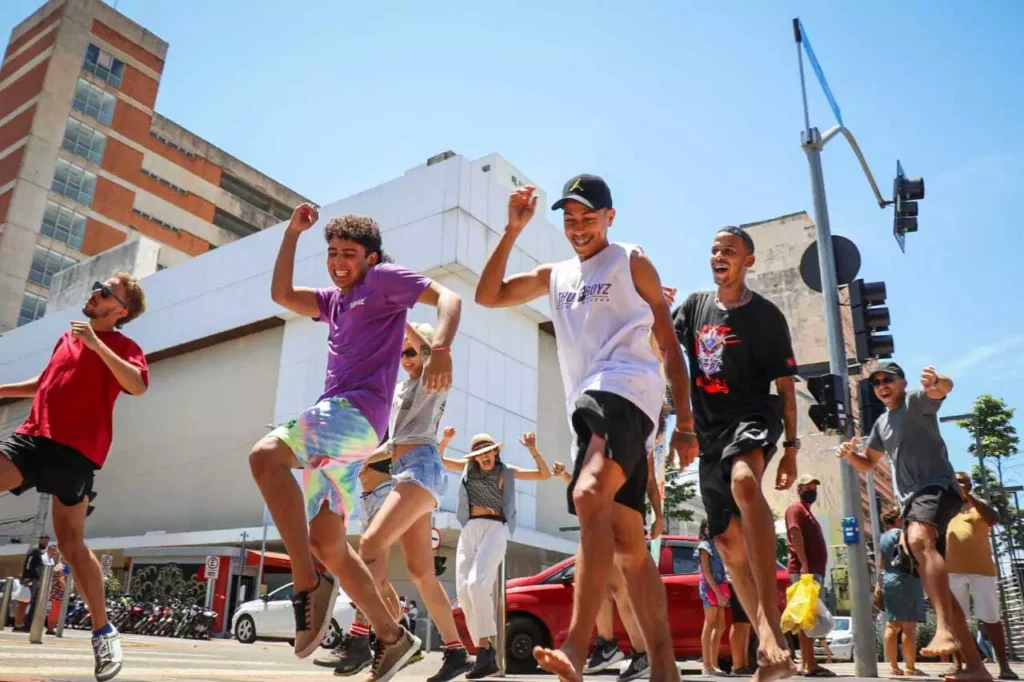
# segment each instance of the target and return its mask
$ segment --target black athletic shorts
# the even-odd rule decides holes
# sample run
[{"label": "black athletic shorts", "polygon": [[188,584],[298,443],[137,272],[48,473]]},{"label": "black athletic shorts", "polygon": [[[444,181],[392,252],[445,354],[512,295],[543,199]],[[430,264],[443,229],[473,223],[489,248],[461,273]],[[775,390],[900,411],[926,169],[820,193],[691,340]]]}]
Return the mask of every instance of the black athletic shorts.
[{"label": "black athletic shorts", "polygon": [[588,391],[575,402],[572,423],[577,440],[577,451],[573,474],[567,489],[568,512],[575,515],[576,511],[573,501],[573,492],[578,478],[581,472],[592,435],[597,435],[606,441],[606,456],[623,468],[626,480],[614,497],[614,501],[645,515],[646,488],[648,476],[647,455],[647,440],[655,426],[650,418],[632,402],[616,394],[602,391]]},{"label": "black athletic shorts", "polygon": [[74,506],[87,498],[92,499],[95,495],[93,491],[94,474],[97,468],[91,461],[75,449],[45,437],[15,434],[0,442],[0,451],[17,467],[23,478],[22,484],[10,491],[16,496],[34,488],[40,493],[51,494],[66,506]]},{"label": "black athletic shorts", "polygon": [[732,619],[732,623],[750,623],[750,619],[739,601],[735,587],[732,587],[731,593],[730,604]]},{"label": "black athletic shorts", "polygon": [[731,485],[732,466],[736,456],[760,449],[764,452],[765,467],[777,450],[776,444],[784,431],[781,420],[770,420],[759,416],[737,421],[726,434],[716,440],[716,444],[724,444],[719,451],[703,452],[699,459],[699,481],[702,500],[706,511],[710,536],[714,537],[725,532],[733,516],[740,516],[740,511],[732,494]]},{"label": "black athletic shorts", "polygon": [[924,488],[913,495],[904,505],[903,509],[904,527],[911,521],[919,522],[936,528],[937,534],[936,546],[940,555],[945,556],[946,552],[946,537],[949,522],[960,513],[964,503],[957,485],[947,487],[937,486],[931,486]]}]

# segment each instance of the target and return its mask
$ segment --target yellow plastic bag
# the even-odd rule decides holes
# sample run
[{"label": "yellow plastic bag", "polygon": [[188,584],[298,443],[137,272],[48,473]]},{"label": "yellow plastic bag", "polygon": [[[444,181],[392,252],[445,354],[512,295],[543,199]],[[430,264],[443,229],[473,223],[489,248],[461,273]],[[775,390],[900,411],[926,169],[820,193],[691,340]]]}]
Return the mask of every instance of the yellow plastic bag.
[{"label": "yellow plastic bag", "polygon": [[814,629],[817,616],[817,607],[820,587],[813,575],[805,574],[800,577],[798,582],[792,584],[787,590],[787,604],[781,619],[781,626],[783,631],[795,634],[805,630],[810,631]]}]

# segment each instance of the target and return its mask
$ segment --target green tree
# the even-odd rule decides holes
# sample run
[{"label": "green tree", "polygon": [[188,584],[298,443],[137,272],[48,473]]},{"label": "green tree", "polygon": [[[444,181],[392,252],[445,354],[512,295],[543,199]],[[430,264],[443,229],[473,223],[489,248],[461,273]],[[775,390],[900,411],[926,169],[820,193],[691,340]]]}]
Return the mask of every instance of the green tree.
[{"label": "green tree", "polygon": [[[693,522],[693,510],[688,508],[685,503],[695,497],[695,480],[682,480],[683,473],[674,462],[673,465],[666,468],[663,502],[663,511],[667,531],[672,521],[683,522]],[[653,513],[648,501],[646,508],[648,518]]]}]

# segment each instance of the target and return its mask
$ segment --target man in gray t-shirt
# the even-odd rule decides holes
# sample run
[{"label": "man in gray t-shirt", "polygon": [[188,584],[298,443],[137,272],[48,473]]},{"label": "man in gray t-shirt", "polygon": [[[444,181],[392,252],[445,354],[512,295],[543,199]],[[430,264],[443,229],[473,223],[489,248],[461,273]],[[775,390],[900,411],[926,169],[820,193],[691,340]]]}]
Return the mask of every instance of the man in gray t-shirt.
[{"label": "man in gray t-shirt", "polygon": [[939,432],[937,410],[954,386],[950,378],[937,374],[933,367],[926,367],[921,374],[921,388],[908,392],[904,371],[895,362],[884,362],[871,372],[870,381],[877,398],[886,405],[887,412],[874,423],[864,454],[858,454],[859,437],[841,445],[837,454],[859,470],[867,473],[880,464],[884,454],[893,461],[897,491],[902,501],[905,532],[894,564],[910,572],[919,572],[926,592],[937,613],[936,633],[931,642],[920,650],[923,656],[939,656],[959,653],[966,668],[957,678],[972,682],[985,682],[992,680],[975,646],[962,610],[952,596],[945,558],[947,526],[963,505],[945,444]]}]

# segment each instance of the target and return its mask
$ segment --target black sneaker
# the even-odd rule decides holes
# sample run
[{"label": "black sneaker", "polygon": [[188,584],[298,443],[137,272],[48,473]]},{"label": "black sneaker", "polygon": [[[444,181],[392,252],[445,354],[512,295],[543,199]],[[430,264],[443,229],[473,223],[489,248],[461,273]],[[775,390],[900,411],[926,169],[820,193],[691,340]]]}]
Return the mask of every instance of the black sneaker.
[{"label": "black sneaker", "polygon": [[474,669],[474,663],[470,658],[467,651],[464,646],[444,651],[443,656],[443,663],[441,669],[433,676],[428,678],[427,682],[448,682]]},{"label": "black sneaker", "polygon": [[493,647],[480,648],[477,653],[475,666],[472,671],[466,675],[467,679],[472,680],[482,679],[498,673],[499,669],[496,660],[496,652]]},{"label": "black sneaker", "polygon": [[649,661],[646,653],[634,653],[631,657],[628,665],[620,674],[618,678],[618,682],[630,682],[639,678],[647,675],[649,671]]},{"label": "black sneaker", "polygon": [[346,633],[343,638],[341,643],[330,656],[315,660],[314,664],[327,666],[327,660],[333,660],[334,674],[338,676],[351,676],[363,670],[371,664],[373,659],[373,653],[370,648],[369,635],[356,637]]},{"label": "black sneaker", "polygon": [[624,655],[614,640],[606,640],[598,636],[594,651],[587,663],[583,674],[594,674],[602,671],[624,659]]}]

